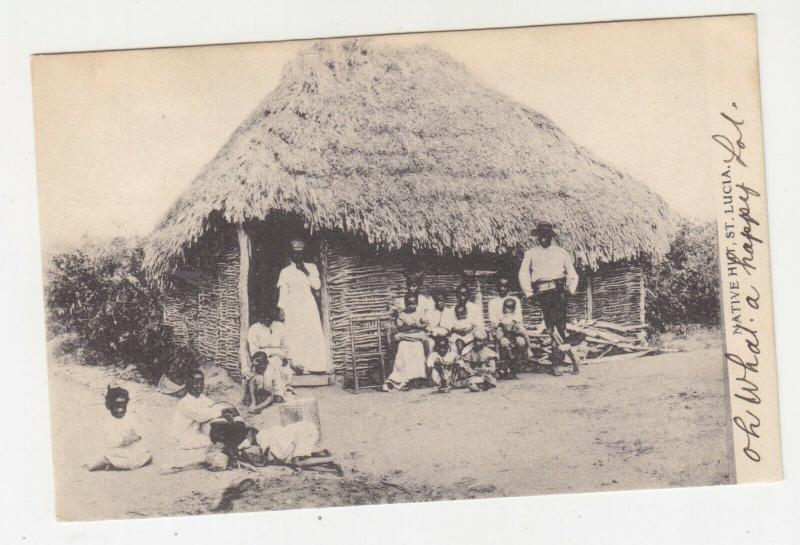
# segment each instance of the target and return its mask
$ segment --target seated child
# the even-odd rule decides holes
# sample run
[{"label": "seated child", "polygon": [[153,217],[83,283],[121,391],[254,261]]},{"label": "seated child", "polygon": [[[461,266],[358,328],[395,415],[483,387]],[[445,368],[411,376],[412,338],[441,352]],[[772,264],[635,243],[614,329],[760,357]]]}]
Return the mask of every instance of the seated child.
[{"label": "seated child", "polygon": [[252,359],[257,353],[261,352],[268,358],[270,365],[279,370],[283,379],[283,383],[287,390],[291,391],[291,383],[295,371],[302,372],[300,368],[294,369],[291,365],[286,344],[285,327],[280,318],[280,311],[274,308],[264,313],[261,321],[257,321],[251,325],[248,331],[248,347],[251,358],[251,364],[249,368],[244,361],[242,371],[244,391],[243,404],[253,401],[249,396],[249,381],[254,374],[254,363]]},{"label": "seated child", "polygon": [[152,461],[152,455],[146,448],[138,431],[138,427],[133,416],[127,413],[127,407],[129,400],[129,395],[126,389],[118,387],[113,388],[109,386],[105,396],[105,405],[109,413],[102,422],[101,437],[101,448],[96,457],[83,465],[90,471],[105,470],[131,470],[143,467]]},{"label": "seated child", "polygon": [[497,385],[496,375],[498,355],[488,347],[486,339],[480,338],[476,338],[470,351],[461,358],[465,369],[468,373],[468,376],[464,382],[464,386],[468,387],[472,392],[484,391],[494,387]]},{"label": "seated child", "polygon": [[[449,332],[444,323],[445,313],[445,297],[443,293],[439,292],[435,292],[432,297],[433,301],[433,307],[428,311],[426,320],[427,322],[427,331],[430,337],[433,338],[441,336],[447,336]],[[433,343],[431,343],[431,348],[433,348]]]},{"label": "seated child", "polygon": [[446,306],[445,295],[441,292],[434,292],[432,296],[432,306],[428,311],[426,317],[426,330],[428,337],[426,344],[426,357],[434,351],[435,341],[435,337],[446,336],[450,333],[446,326],[445,328],[446,310]]},{"label": "seated child", "polygon": [[457,354],[461,355],[470,350],[475,336],[483,336],[483,330],[476,327],[474,320],[468,314],[466,304],[460,303],[454,307],[454,316],[452,320],[448,325],[450,330],[450,341],[456,348]]},{"label": "seated child", "polygon": [[431,376],[431,380],[435,386],[438,386],[440,392],[449,392],[452,386],[454,375],[457,375],[459,366],[456,363],[456,352],[454,348],[447,337],[436,337],[434,350],[427,359],[427,366]]},{"label": "seated child", "polygon": [[490,325],[493,331],[498,327],[503,314],[503,305],[509,299],[515,300],[516,305],[514,316],[519,323],[523,323],[523,318],[522,305],[519,298],[510,294],[511,284],[509,278],[502,274],[498,276],[497,285],[498,296],[488,302],[488,316]]},{"label": "seated child", "polygon": [[429,297],[421,292],[424,277],[422,273],[418,271],[406,271],[405,275],[406,287],[406,291],[403,296],[394,298],[389,304],[389,310],[393,317],[398,315],[405,307],[405,297],[409,295],[417,296],[417,305],[423,314],[427,314],[433,307],[433,300]]},{"label": "seated child", "polygon": [[248,383],[250,401],[249,412],[256,414],[274,403],[284,403],[289,388],[286,383],[286,373],[282,372],[284,361],[268,358],[264,352],[258,352],[252,357],[254,373]]},{"label": "seated child", "polygon": [[503,313],[494,332],[495,338],[498,343],[501,359],[500,375],[506,378],[517,379],[516,375],[518,371],[521,358],[526,355],[530,344],[528,334],[522,322],[518,321],[517,310],[517,300],[508,297],[503,304]]}]

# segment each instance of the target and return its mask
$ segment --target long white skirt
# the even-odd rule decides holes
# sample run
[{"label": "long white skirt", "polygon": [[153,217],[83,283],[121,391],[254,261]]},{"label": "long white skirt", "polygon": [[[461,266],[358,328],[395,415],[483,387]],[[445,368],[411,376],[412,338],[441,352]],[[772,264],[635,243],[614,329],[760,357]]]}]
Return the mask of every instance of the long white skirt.
[{"label": "long white skirt", "polygon": [[294,289],[284,309],[285,317],[286,339],[288,354],[293,364],[302,368],[305,372],[316,373],[330,372],[331,366],[328,345],[324,336],[319,313],[316,301],[310,291],[300,292]]},{"label": "long white skirt", "polygon": [[426,364],[425,359],[424,346],[422,342],[414,341],[401,341],[398,345],[397,352],[392,373],[387,379],[388,382],[397,387],[402,387],[409,381],[413,379],[426,377]]}]

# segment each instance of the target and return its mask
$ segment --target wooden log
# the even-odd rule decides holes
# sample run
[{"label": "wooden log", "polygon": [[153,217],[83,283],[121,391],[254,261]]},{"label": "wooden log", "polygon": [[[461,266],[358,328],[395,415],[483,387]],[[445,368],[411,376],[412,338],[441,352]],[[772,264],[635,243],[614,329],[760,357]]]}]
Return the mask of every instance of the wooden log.
[{"label": "wooden log", "polygon": [[647,350],[640,350],[640,351],[623,354],[592,359],[592,363],[600,363],[598,362],[608,363],[620,361],[624,361],[641,357],[650,354],[657,352],[657,349],[649,349]]},{"label": "wooden log", "polygon": [[240,223],[237,228],[237,235],[239,246],[239,271],[238,286],[239,308],[239,356],[242,370],[248,368],[250,364],[250,358],[247,341],[247,335],[250,323],[249,308],[249,295],[248,290],[251,249],[250,237]]},{"label": "wooden log", "polygon": [[592,320],[593,310],[593,306],[592,283],[592,278],[591,273],[587,278],[586,301],[586,317],[588,320]]},{"label": "wooden log", "polygon": [[613,343],[633,343],[637,342],[637,338],[630,338],[606,331],[595,327],[587,326],[578,326],[574,324],[567,324],[567,330],[573,332],[584,334],[594,337],[605,339]]},{"label": "wooden log", "polygon": [[325,337],[328,343],[329,357],[332,357],[333,351],[333,345],[331,325],[331,307],[329,286],[328,282],[329,270],[329,264],[328,259],[329,249],[327,240],[323,237],[320,244],[321,286],[321,290],[322,324]]}]

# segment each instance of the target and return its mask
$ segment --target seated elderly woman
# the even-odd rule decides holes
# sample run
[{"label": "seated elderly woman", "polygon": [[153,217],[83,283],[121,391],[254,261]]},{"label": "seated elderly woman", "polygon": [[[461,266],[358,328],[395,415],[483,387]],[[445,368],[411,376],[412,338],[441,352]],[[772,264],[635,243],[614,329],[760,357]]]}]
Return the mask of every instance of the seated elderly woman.
[{"label": "seated elderly woman", "polygon": [[395,321],[396,329],[394,340],[398,343],[392,372],[383,385],[383,391],[400,390],[407,390],[409,381],[427,378],[425,349],[428,336],[426,329],[426,311],[418,307],[418,295],[408,293],[404,298],[405,307],[397,316]]},{"label": "seated elderly woman", "polygon": [[102,421],[100,432],[101,448],[94,458],[83,465],[90,471],[105,470],[131,470],[140,468],[152,462],[152,456],[143,443],[136,420],[127,410],[129,399],[128,392],[125,388],[108,386],[105,398],[105,405],[109,413]]}]

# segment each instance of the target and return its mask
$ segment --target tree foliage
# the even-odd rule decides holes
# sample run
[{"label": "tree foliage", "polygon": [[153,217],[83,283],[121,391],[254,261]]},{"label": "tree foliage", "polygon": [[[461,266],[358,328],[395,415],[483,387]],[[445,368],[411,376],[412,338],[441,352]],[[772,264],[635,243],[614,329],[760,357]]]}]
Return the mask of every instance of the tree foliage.
[{"label": "tree foliage", "polygon": [[681,222],[677,234],[665,259],[657,264],[646,267],[645,274],[647,293],[646,309],[648,322],[657,330],[663,331],[667,326],[692,324],[715,325],[720,324],[720,276],[717,255],[717,242],[716,225],[712,222],[700,223],[686,219]]},{"label": "tree foliage", "polygon": [[146,283],[142,268],[143,250],[135,241],[118,238],[104,244],[85,243],[76,249],[55,254],[49,261],[45,294],[50,332],[56,334],[70,332],[76,334],[92,364],[135,364],[148,379],[158,379],[167,364],[162,354],[171,348],[171,338],[162,325],[162,309],[159,293]]}]

